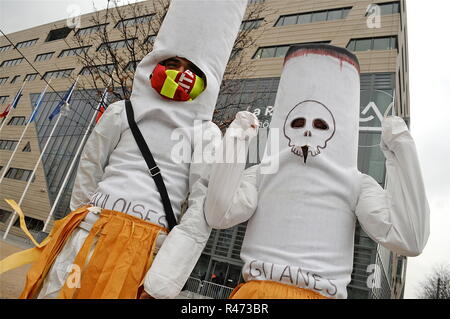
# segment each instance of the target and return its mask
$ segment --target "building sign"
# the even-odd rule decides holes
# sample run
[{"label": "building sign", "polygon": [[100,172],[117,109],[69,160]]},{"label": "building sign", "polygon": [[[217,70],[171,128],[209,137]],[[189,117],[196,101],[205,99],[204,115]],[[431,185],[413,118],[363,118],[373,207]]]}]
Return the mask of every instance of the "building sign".
[{"label": "building sign", "polygon": [[[393,90],[362,90],[361,93],[360,124],[360,132],[381,132],[381,123],[385,117],[395,114]],[[259,118],[261,128],[267,128],[270,126],[270,122],[274,107],[271,105],[265,107],[261,107],[253,109],[253,113]]]},{"label": "building sign", "polygon": [[361,103],[360,120],[359,118],[360,126],[360,132],[381,132],[381,124],[384,117],[394,114],[394,99],[393,94],[390,93],[394,90],[361,90]]}]

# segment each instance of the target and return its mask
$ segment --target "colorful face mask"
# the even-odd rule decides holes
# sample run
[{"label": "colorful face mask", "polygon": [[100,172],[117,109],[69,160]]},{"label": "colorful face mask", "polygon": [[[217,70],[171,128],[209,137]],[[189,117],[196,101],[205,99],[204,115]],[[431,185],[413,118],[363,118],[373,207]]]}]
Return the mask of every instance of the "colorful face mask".
[{"label": "colorful face mask", "polygon": [[175,70],[168,69],[159,63],[155,68],[150,78],[151,85],[159,94],[166,98],[177,101],[190,101],[194,99],[204,91],[205,87],[204,80],[189,70],[182,72]]}]

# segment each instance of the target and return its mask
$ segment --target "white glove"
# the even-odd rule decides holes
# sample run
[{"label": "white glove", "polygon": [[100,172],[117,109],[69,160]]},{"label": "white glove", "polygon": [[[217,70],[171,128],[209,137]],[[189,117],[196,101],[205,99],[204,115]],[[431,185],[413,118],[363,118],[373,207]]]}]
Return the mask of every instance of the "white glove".
[{"label": "white glove", "polygon": [[381,141],[380,146],[383,152],[387,152],[386,156],[391,157],[396,149],[400,143],[405,142],[405,139],[411,141],[408,128],[404,120],[400,117],[395,116],[391,116],[386,118],[382,122],[382,130]]},{"label": "white glove", "polygon": [[237,113],[234,121],[230,125],[227,131],[228,136],[237,138],[241,140],[247,139],[251,139],[256,136],[258,132],[259,122],[257,118],[253,113],[246,111],[242,111]]}]

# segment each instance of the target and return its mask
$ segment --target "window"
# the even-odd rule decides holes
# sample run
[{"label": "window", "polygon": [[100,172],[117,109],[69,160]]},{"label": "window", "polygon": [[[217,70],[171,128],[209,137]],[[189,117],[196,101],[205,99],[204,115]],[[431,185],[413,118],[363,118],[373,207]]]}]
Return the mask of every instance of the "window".
[{"label": "window", "polygon": [[326,21],[327,17],[327,12],[325,11],[323,12],[317,12],[312,15],[312,22],[317,22]]},{"label": "window", "polygon": [[83,47],[73,48],[64,50],[59,54],[59,58],[67,56],[72,56],[79,55],[87,53],[89,49],[92,46],[85,46]]},{"label": "window", "polygon": [[373,50],[386,50],[386,48],[390,48],[390,38],[377,38],[373,40]]},{"label": "window", "polygon": [[343,8],[345,9],[340,10],[342,9],[332,10],[328,11],[327,20],[329,21],[341,19],[345,19],[348,15],[351,9],[352,8]]},{"label": "window", "polygon": [[[253,57],[253,59],[271,58],[275,58],[284,57],[288,51],[291,46],[301,44],[307,44],[305,43],[299,43],[295,44],[290,44],[277,46],[269,47],[265,47],[259,48]],[[332,41],[320,41],[318,42],[310,42],[308,43],[321,44],[327,44],[331,42]]]},{"label": "window", "polygon": [[399,2],[392,2],[390,3],[374,4],[377,5],[380,7],[381,15],[386,15],[400,13],[400,7]]},{"label": "window", "polygon": [[122,20],[117,23],[115,27],[116,28],[121,28],[131,26],[138,24],[146,23],[150,22],[153,18],[154,14],[150,14],[144,16],[127,19]]},{"label": "window", "polygon": [[82,28],[78,30],[75,34],[77,36],[87,35],[92,33],[101,31],[104,32],[107,25],[108,24],[100,24],[102,25],[97,25],[89,27]]},{"label": "window", "polygon": [[6,223],[8,221],[9,217],[12,213],[12,212],[6,210],[0,209],[0,222],[2,223]]},{"label": "window", "polygon": [[127,71],[129,71],[134,72],[136,68],[140,61],[140,60],[136,61],[130,61],[127,65],[124,70]]},{"label": "window", "polygon": [[18,142],[19,141],[11,140],[0,140],[0,149],[3,150],[13,150],[16,146]]},{"label": "window", "polygon": [[[374,7],[378,7],[379,11],[381,15],[387,15],[400,13],[400,2],[396,1],[397,2],[383,3],[379,3],[371,4],[368,8],[366,13],[366,17],[369,13],[373,12]],[[401,24],[401,28],[402,26],[402,17],[400,14]],[[374,11],[378,13],[378,10]]]},{"label": "window", "polygon": [[4,104],[9,96],[0,96],[0,104]]},{"label": "window", "polygon": [[363,39],[356,41],[355,46],[355,51],[367,51],[371,50],[372,40],[370,39]]},{"label": "window", "polygon": [[[25,217],[25,222],[28,230],[37,232],[42,230],[44,226],[44,222],[40,220],[26,216]],[[21,220],[17,219],[13,226],[16,227],[20,227],[20,221]]]},{"label": "window", "polygon": [[55,29],[50,31],[45,41],[46,42],[48,42],[66,38],[72,30],[71,28],[67,27],[62,27],[64,28]]},{"label": "window", "polygon": [[35,44],[38,40],[39,39],[35,39],[31,40],[20,42],[16,44],[16,48],[23,48],[31,46]]},{"label": "window", "polygon": [[308,13],[309,14],[302,14],[300,15],[298,20],[298,24],[306,24],[311,22],[312,18],[312,14]]},{"label": "window", "polygon": [[292,16],[288,16],[284,17],[283,25],[288,25],[297,24],[298,18],[298,16],[296,15]]},{"label": "window", "polygon": [[4,52],[12,48],[12,45],[8,45],[0,47],[0,53],[3,52]]},{"label": "window", "polygon": [[48,80],[51,78],[53,79],[60,78],[64,77],[65,78],[69,77],[74,69],[67,69],[65,70],[61,70],[49,71],[44,74],[43,79]]},{"label": "window", "polygon": [[283,46],[281,47],[277,47],[275,52],[275,56],[273,56],[277,58],[280,57],[285,57],[285,56],[289,49],[289,46]]},{"label": "window", "polygon": [[333,11],[329,11],[327,16],[327,20],[329,20],[329,21],[342,19],[342,14],[343,14],[342,10],[331,10]]},{"label": "window", "polygon": [[51,59],[52,55],[53,57],[54,52],[47,52],[49,53],[45,53],[37,55],[34,61],[36,62],[37,61],[45,61]]},{"label": "window", "polygon": [[5,84],[7,81],[9,77],[2,77],[4,78],[0,78],[0,85]]},{"label": "window", "polygon": [[277,47],[267,47],[269,48],[264,48],[261,53],[261,58],[271,58],[275,56],[276,48]]},{"label": "window", "polygon": [[230,53],[230,58],[229,60],[231,61],[235,59],[241,54],[242,50],[242,48],[233,48],[231,54]]},{"label": "window", "polygon": [[397,36],[389,36],[387,37],[368,38],[360,39],[354,39],[350,40],[346,48],[351,51],[360,51],[383,50],[390,50],[397,49]]},{"label": "window", "polygon": [[38,75],[38,73],[34,73],[30,74],[27,74],[24,79],[24,81],[28,81],[28,82],[32,81],[36,79]]},{"label": "window", "polygon": [[19,180],[24,181],[28,181],[32,173],[32,171],[31,170],[16,168],[11,167],[5,175],[5,178],[7,178]]},{"label": "window", "polygon": [[252,20],[247,20],[242,22],[240,29],[240,31],[249,30],[258,28],[261,24],[263,20],[264,19],[256,19]]},{"label": "window", "polygon": [[101,65],[85,67],[81,70],[79,74],[82,75],[90,75],[91,73],[93,74],[101,72],[105,73],[109,73],[113,72],[114,68],[114,64],[107,64],[105,65]]},{"label": "window", "polygon": [[149,35],[144,42],[144,43],[148,43],[153,44],[156,38],[156,35]]},{"label": "window", "polygon": [[134,40],[137,38],[131,38],[133,39],[122,40],[110,42],[106,42],[101,44],[97,50],[98,51],[107,50],[109,46],[110,50],[114,50],[126,47],[128,41],[128,46],[131,46],[131,48],[134,44]]},{"label": "window", "polygon": [[23,149],[22,152],[31,152],[31,148],[30,143],[29,141]]},{"label": "window", "polygon": [[23,60],[23,58],[18,58],[16,59],[6,60],[2,62],[2,65],[1,63],[0,67],[4,67],[13,66],[20,64]]},{"label": "window", "polygon": [[24,125],[25,121],[25,117],[23,116],[15,116],[11,118],[7,125],[16,125],[21,126],[19,125]]},{"label": "window", "polygon": [[275,25],[276,27],[280,26],[284,26],[298,24],[304,24],[314,22],[332,21],[334,20],[345,19],[350,11],[352,7],[346,7],[344,8],[333,9],[327,10],[319,11],[289,15],[280,16],[278,20]]},{"label": "window", "polygon": [[16,82],[20,76],[21,75],[15,75],[10,82],[12,84]]}]

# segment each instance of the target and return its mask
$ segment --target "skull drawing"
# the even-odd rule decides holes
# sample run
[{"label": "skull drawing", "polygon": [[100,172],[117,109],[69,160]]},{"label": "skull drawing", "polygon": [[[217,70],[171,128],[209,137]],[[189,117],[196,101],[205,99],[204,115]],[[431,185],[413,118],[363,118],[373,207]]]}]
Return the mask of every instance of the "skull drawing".
[{"label": "skull drawing", "polygon": [[318,101],[308,100],[297,104],[288,114],[284,126],[284,134],[289,141],[292,153],[303,158],[305,165],[308,155],[316,156],[322,152],[319,150],[326,148],[328,141],[333,137],[335,130],[335,121],[333,115],[327,107]]}]

